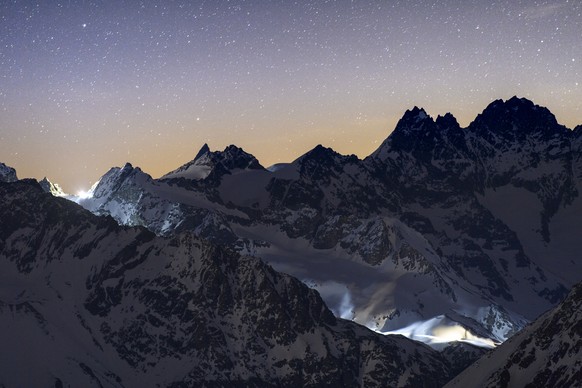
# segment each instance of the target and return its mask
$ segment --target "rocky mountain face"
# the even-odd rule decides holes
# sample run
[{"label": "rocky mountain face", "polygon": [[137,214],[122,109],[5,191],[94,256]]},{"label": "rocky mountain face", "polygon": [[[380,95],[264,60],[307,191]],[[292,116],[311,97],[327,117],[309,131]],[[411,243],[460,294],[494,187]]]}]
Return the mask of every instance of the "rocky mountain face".
[{"label": "rocky mountain face", "polygon": [[442,350],[441,354],[449,363],[452,376],[457,376],[475,362],[486,354],[491,351],[484,348],[469,344],[467,343],[460,342],[456,343],[453,343]]},{"label": "rocky mountain face", "polygon": [[[213,210],[217,207],[211,203],[203,192],[197,195],[190,190],[182,189],[177,191],[167,184],[155,180],[139,168],[128,163],[122,168],[115,167],[109,170],[91,190],[91,197],[76,200],[86,208],[99,215],[110,215],[123,225],[134,226],[146,226],[156,234],[163,235],[189,230],[198,236],[214,242],[231,243],[237,239],[230,227],[223,212]],[[176,181],[183,182],[182,178]]]},{"label": "rocky mountain face", "polygon": [[445,386],[448,387],[574,387],[579,386],[582,379],[582,283],[574,287],[566,299],[554,309],[547,312],[530,325],[496,349],[487,354]]},{"label": "rocky mountain face", "polygon": [[14,168],[10,167],[3,163],[0,163],[0,182],[14,182],[18,180],[17,176],[16,171]]},{"label": "rocky mountain face", "polygon": [[[13,183],[0,183],[0,338],[2,344],[0,386],[90,386],[107,387],[156,386],[171,387],[194,386],[441,386],[450,376],[449,363],[436,351],[401,336],[382,336],[352,322],[335,317],[316,292],[294,278],[277,272],[256,258],[247,257],[197,238],[191,233],[160,237],[145,228],[120,226],[110,217],[98,217],[67,200],[45,193],[36,181],[25,180]],[[110,171],[102,181],[116,186],[120,198],[131,199],[136,193],[129,181],[149,183],[139,170],[126,166]],[[95,198],[104,198],[98,186],[94,190]]]},{"label": "rocky mountain face", "polygon": [[578,162],[574,160],[580,152],[575,133],[559,125],[549,111],[526,100],[515,98],[505,101],[495,101],[465,129],[461,129],[450,114],[433,120],[422,110],[417,108],[407,112],[393,133],[375,153],[365,160],[390,187],[396,186],[401,190],[405,217],[411,217],[409,224],[435,245],[453,271],[491,297],[499,304],[530,319],[543,311],[543,306],[537,306],[528,311],[518,306],[519,301],[544,299],[555,304],[565,293],[565,289],[579,279],[581,262],[577,259],[575,235],[581,231],[572,214],[581,214],[579,191],[580,181],[573,173]]},{"label": "rocky mountain face", "polygon": [[384,332],[397,331],[418,334],[418,339],[431,337],[408,328],[425,327],[432,332],[441,330],[432,324],[442,317],[471,331],[457,339],[471,342],[475,336],[501,343],[564,297],[582,272],[579,217],[582,213],[582,131],[564,128],[547,109],[515,97],[506,101],[494,101],[466,128],[461,128],[451,113],[433,119],[420,107],[407,111],[384,143],[366,159],[342,155],[320,145],[291,163],[264,170],[253,156],[234,146],[212,153],[205,144],[194,160],[157,180],[131,166],[113,169],[100,180],[91,197],[79,203],[98,214],[108,214],[124,225],[143,225],[158,234],[167,235],[186,230],[218,244],[265,259],[278,270],[292,274],[318,290],[335,314]]}]

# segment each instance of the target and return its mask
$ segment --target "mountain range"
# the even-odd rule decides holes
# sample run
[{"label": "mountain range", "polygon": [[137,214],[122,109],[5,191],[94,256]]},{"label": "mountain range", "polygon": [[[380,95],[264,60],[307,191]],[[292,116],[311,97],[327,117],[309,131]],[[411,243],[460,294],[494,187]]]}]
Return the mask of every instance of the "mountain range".
[{"label": "mountain range", "polygon": [[[205,143],[192,160],[157,179],[130,164],[110,169],[83,198],[68,195],[50,181],[18,180],[15,170],[0,163],[0,335],[5,348],[0,386],[144,386],[441,386],[467,367],[450,386],[575,386],[580,379],[580,287],[582,264],[579,258],[582,208],[582,125],[572,130],[559,125],[550,111],[525,99],[495,100],[464,129],[450,113],[433,119],[422,108],[409,109],[377,150],[363,160],[319,145],[294,161],[265,168],[255,157],[232,144],[223,151],[212,151]],[[34,374],[25,370],[34,364]]]},{"label": "mountain range", "polygon": [[[191,161],[157,179],[130,164],[110,169],[95,185],[90,196],[77,202],[97,215],[110,215],[123,225],[141,225],[162,236],[187,231],[212,242],[263,259],[279,270],[293,275],[317,290],[335,314],[382,332],[399,332],[434,343],[435,321],[467,328],[472,336],[462,339],[488,345],[502,342],[566,296],[573,284],[580,280],[582,262],[578,260],[580,228],[582,167],[582,127],[571,130],[559,125],[549,110],[517,97],[492,102],[467,128],[461,128],[451,113],[432,119],[424,110],[416,107],[406,112],[394,130],[374,153],[362,160],[352,155],[346,156],[320,145],[294,161],[264,168],[255,157],[234,145],[213,153],[205,144]],[[418,326],[430,329],[418,333]]]},{"label": "mountain range", "polygon": [[278,273],[256,258],[245,257],[185,233],[170,237],[158,237],[144,227],[121,227],[110,217],[98,217],[67,200],[47,194],[36,181],[25,180],[12,183],[0,183],[0,340],[0,385],[8,387],[125,387],[148,386],[171,387],[202,386],[379,386],[383,385],[437,387],[445,383],[450,376],[450,363],[435,350],[401,336],[382,336],[352,322],[336,318],[326,306],[317,292],[290,276]]}]

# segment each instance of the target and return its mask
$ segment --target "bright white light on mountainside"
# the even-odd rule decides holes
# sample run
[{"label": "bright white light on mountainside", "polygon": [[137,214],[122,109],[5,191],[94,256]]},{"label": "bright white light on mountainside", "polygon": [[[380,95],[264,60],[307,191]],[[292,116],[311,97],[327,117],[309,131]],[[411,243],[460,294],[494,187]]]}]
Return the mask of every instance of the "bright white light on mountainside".
[{"label": "bright white light on mountainside", "polygon": [[92,195],[92,194],[91,190],[87,191],[81,190],[77,192],[76,195],[79,199],[86,199],[91,197]]},{"label": "bright white light on mountainside", "polygon": [[434,347],[440,344],[446,344],[452,342],[465,342],[479,347],[492,348],[496,347],[496,343],[490,339],[477,336],[472,333],[458,323],[450,324],[445,323],[445,316],[438,316],[427,320],[414,323],[404,328],[398,330],[382,333],[385,334],[398,334],[403,335],[411,339],[423,342]]}]

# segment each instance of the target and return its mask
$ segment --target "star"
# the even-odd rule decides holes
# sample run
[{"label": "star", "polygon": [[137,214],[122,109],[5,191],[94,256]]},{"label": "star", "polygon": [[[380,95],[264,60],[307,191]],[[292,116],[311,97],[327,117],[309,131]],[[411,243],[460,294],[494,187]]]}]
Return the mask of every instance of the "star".
[{"label": "star", "polygon": [[[46,175],[68,187],[87,187],[113,164],[110,150],[132,138],[134,162],[153,174],[162,174],[186,161],[177,156],[188,154],[191,143],[207,137],[217,148],[231,144],[245,145],[264,165],[294,159],[309,147],[333,139],[335,151],[366,157],[384,140],[405,110],[419,104],[435,115],[452,110],[463,127],[491,100],[521,95],[556,112],[557,120],[571,129],[580,123],[579,103],[582,99],[580,32],[582,28],[581,1],[528,1],[492,0],[436,3],[432,0],[409,2],[362,0],[358,2],[290,2],[284,7],[277,7],[278,1],[240,0],[213,2],[196,1],[149,6],[147,2],[71,2],[38,2],[31,9],[26,2],[0,2],[0,68],[0,156],[18,153],[19,157],[0,161],[13,164],[25,176]],[[161,152],[136,152],[156,143],[158,133],[164,133],[167,156],[160,162],[147,157]],[[106,156],[91,159],[92,177],[74,167],[90,153]],[[277,152],[277,143],[290,141],[288,151]]]}]

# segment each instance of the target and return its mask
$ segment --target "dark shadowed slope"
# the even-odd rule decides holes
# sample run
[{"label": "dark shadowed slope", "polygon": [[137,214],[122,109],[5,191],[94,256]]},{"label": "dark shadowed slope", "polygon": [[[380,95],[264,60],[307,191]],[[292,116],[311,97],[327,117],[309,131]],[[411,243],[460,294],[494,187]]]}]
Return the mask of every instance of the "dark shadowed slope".
[{"label": "dark shadowed slope", "polygon": [[530,325],[498,348],[483,357],[450,382],[446,387],[450,388],[457,387],[558,387],[562,388],[573,387],[580,387],[582,383],[582,282],[572,289],[569,295],[559,306],[543,315]]},{"label": "dark shadowed slope", "polygon": [[318,293],[292,277],[278,273],[258,259],[243,257],[186,234],[166,238],[158,237],[144,228],[120,227],[112,218],[95,216],[77,205],[44,192],[35,180],[0,184],[0,344],[0,386],[14,387],[79,386],[133,387],[138,386],[410,386],[441,386],[447,379],[448,367],[439,354],[429,348],[402,337],[382,336],[351,322],[335,318],[322,301]]}]

